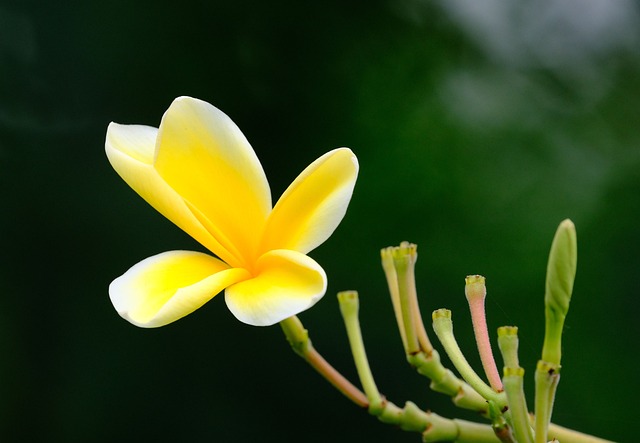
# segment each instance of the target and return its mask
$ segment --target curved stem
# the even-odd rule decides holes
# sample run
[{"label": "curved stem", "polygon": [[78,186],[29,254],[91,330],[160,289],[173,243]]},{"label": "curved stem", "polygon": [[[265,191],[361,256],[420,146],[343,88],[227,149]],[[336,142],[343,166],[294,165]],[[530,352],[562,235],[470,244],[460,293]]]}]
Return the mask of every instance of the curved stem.
[{"label": "curved stem", "polygon": [[503,390],[502,382],[499,375],[493,354],[489,337],[487,326],[485,307],[486,289],[484,277],[479,275],[466,276],[465,283],[465,294],[469,304],[473,327],[477,345],[484,371],[491,386],[497,393]]},{"label": "curved stem", "polygon": [[412,282],[410,280],[410,274],[413,264],[410,256],[399,251],[394,251],[394,262],[398,278],[398,285],[400,301],[400,310],[404,328],[404,334],[406,341],[406,353],[415,353],[420,350],[420,346],[416,329],[416,317],[413,313],[414,305],[410,297],[410,292],[409,288]]},{"label": "curved stem", "polygon": [[360,380],[369,403],[369,408],[370,412],[374,411],[382,407],[383,400],[376,385],[370,368],[365,349],[358,317],[359,305],[358,295],[356,291],[345,291],[338,293],[338,298],[341,312],[346,328],[351,350]]},{"label": "curved stem", "polygon": [[417,245],[407,242],[402,242],[399,246],[386,248],[381,250],[382,265],[385,273],[397,321],[406,354],[415,354],[421,351],[428,355],[432,352],[433,348],[427,335],[419,309],[415,279],[415,266],[417,259]]},{"label": "curved stem", "polygon": [[[374,411],[369,411],[382,422],[396,425],[404,430],[422,432],[423,442],[431,442],[448,441],[456,443],[500,443],[491,426],[457,419],[448,419],[431,412],[423,411],[410,401],[402,409],[382,397],[381,407]],[[365,394],[352,384],[329,364],[313,347],[308,337],[308,332],[296,316],[280,322],[282,329],[293,350],[334,386],[355,404],[363,408],[369,408],[369,402]],[[427,359],[423,353],[416,354],[414,358],[420,356],[422,363],[417,365],[418,371],[433,379],[432,389],[452,395],[452,390],[460,389],[459,395],[453,398],[456,405],[480,411],[480,406],[483,402],[480,396],[467,385],[443,367],[434,351]],[[613,443],[613,442],[559,426],[552,423],[549,427],[549,435],[565,443]],[[443,390],[435,388],[434,383]],[[478,395],[478,401],[476,401],[474,395]]]},{"label": "curved stem", "polygon": [[483,381],[471,367],[460,349],[453,334],[453,328],[451,318],[451,311],[444,309],[440,309],[433,312],[433,327],[440,341],[451,361],[465,381],[487,400],[492,401],[502,410],[506,405],[506,397],[504,393],[498,393]]},{"label": "curved stem", "polygon": [[433,413],[424,411],[411,402],[407,402],[402,409],[384,398],[379,392],[374,380],[367,358],[358,317],[359,305],[358,295],[356,291],[344,291],[337,294],[349,341],[354,362],[369,403],[369,412],[383,422],[396,425],[404,430],[422,432],[424,442],[452,441],[459,442],[492,443],[496,442],[495,436],[491,427],[479,425],[469,422],[446,419]]},{"label": "curved stem", "polygon": [[369,403],[365,395],[334,368],[314,349],[308,336],[308,332],[303,326],[298,317],[294,316],[281,321],[280,324],[287,339],[295,352],[300,356],[337,389],[358,406],[365,408],[369,408]]},{"label": "curved stem", "polygon": [[393,251],[394,247],[389,247],[381,250],[381,261],[387,282],[394,313],[404,349],[407,350],[407,343],[401,309],[397,275],[393,259]]},{"label": "curved stem", "polygon": [[420,374],[431,379],[430,387],[433,391],[445,394],[451,397],[453,403],[458,407],[478,412],[484,415],[487,413],[487,401],[467,383],[459,378],[450,370],[444,367],[440,359],[439,353],[434,349],[428,356],[422,352],[412,355],[407,355],[407,360],[416,370]]}]

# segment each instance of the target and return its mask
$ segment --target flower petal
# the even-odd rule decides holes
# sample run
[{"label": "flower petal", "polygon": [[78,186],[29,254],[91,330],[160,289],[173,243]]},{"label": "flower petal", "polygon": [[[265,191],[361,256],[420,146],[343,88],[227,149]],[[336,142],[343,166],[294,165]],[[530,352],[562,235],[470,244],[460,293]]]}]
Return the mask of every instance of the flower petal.
[{"label": "flower petal", "polygon": [[158,129],[140,125],[123,125],[111,123],[107,130],[105,148],[108,159],[116,171],[128,185],[157,210],[167,218],[225,261],[233,266],[238,266],[238,260],[234,259],[234,255],[219,244],[194,216],[183,200],[158,174],[152,166]]},{"label": "flower petal", "polygon": [[299,313],[309,308],[322,298],[326,290],[326,275],[323,269],[311,258],[295,251],[285,250],[274,250],[268,252],[260,257],[257,262],[257,272],[255,277],[230,286],[225,290],[225,300],[228,307],[237,319],[245,323],[256,326],[266,326],[274,324]]},{"label": "flower petal", "polygon": [[135,325],[142,327],[160,327],[177,320],[196,310],[228,286],[251,277],[245,269],[231,268],[223,262],[209,255],[188,251],[170,251],[150,257],[133,266],[124,274],[113,281],[109,287],[110,298],[115,308],[122,317]]},{"label": "flower petal", "polygon": [[358,172],[358,162],[352,151],[347,148],[341,148],[329,152],[316,160],[299,175],[279,199],[268,220],[261,248],[262,252],[272,249],[289,249],[306,253],[323,243],[334,231],[344,216],[354,188]]},{"label": "flower petal", "polygon": [[175,100],[164,115],[159,129],[158,146],[154,165],[161,177],[215,228],[212,234],[228,250],[235,248],[242,255],[245,262],[249,262],[257,256],[257,246],[267,217],[271,209],[270,189],[261,165],[250,145],[238,127],[222,112],[208,103],[189,97],[180,97]]}]

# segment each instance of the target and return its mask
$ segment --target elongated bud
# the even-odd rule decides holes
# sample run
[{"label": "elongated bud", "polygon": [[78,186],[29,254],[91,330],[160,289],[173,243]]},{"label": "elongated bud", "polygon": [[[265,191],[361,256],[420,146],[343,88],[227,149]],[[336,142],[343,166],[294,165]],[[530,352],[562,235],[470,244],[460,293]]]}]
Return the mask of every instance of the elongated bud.
[{"label": "elongated bud", "polygon": [[566,316],[571,298],[576,271],[577,259],[577,240],[575,227],[571,220],[566,219],[559,225],[551,247],[547,271],[545,302],[547,308],[551,310],[557,315]]},{"label": "elongated bud", "polygon": [[566,219],[559,225],[552,243],[548,262],[545,292],[545,314],[546,320],[545,337],[542,355],[542,360],[556,365],[560,365],[561,353],[561,336],[565,318],[567,314],[572,294],[577,262],[577,241],[575,227],[571,220]]}]

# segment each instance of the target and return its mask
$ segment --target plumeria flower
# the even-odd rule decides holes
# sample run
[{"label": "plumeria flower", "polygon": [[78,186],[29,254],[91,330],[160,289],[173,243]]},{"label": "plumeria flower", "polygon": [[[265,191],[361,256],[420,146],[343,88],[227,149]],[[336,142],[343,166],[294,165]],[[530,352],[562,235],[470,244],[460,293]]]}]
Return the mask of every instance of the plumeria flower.
[{"label": "plumeria flower", "polygon": [[111,283],[109,290],[111,301],[120,315],[135,325],[143,327],[159,327],[177,320],[194,311],[224,289],[226,305],[237,319],[251,325],[271,325],[310,308],[325,294],[327,283],[326,274],[319,264],[305,254],[324,242],[334,231],[344,216],[357,178],[358,162],[352,151],[346,148],[335,149],[318,158],[297,177],[273,207],[269,185],[259,160],[243,134],[227,115],[206,102],[188,97],[180,97],[173,102],[162,118],[159,128],[137,125],[109,124],[106,137],[106,153],[114,169],[136,192],[162,214],[190,235],[215,255],[183,250],[164,252],[141,261]]}]

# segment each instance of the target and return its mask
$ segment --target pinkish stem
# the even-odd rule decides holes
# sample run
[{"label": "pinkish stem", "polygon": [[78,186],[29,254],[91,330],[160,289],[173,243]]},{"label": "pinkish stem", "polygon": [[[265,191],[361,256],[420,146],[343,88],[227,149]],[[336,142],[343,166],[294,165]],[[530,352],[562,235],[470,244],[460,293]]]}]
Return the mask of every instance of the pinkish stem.
[{"label": "pinkish stem", "polygon": [[497,392],[503,391],[503,385],[493,355],[489,338],[487,326],[484,300],[486,296],[485,278],[478,275],[466,277],[466,282],[465,293],[469,304],[476,341],[484,371],[492,388]]}]

